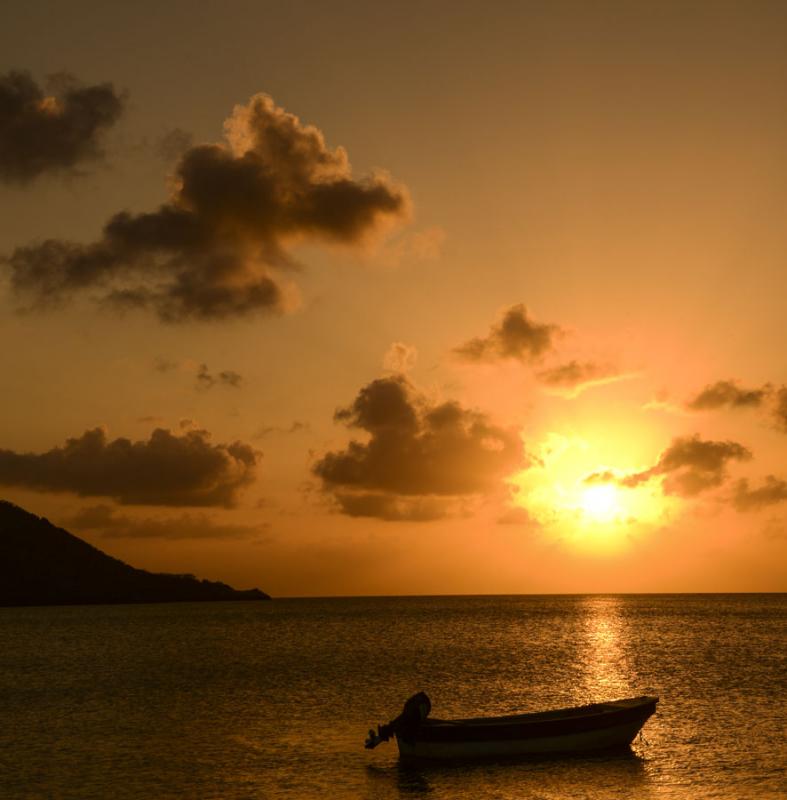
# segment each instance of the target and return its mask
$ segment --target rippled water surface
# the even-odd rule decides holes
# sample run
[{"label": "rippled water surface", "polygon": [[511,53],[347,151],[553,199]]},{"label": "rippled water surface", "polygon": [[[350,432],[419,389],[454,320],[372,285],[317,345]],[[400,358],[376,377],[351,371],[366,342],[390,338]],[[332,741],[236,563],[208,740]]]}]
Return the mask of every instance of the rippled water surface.
[{"label": "rippled water surface", "polygon": [[[432,798],[787,798],[786,700],[787,678],[787,595],[626,596],[312,599],[249,603],[0,609],[0,798],[90,799],[94,798]],[[444,717],[535,710],[646,693],[660,694],[661,702],[630,755],[421,768],[399,766],[394,742],[369,753],[361,746],[368,726],[395,717],[405,699],[420,688],[430,693],[435,715]]]}]

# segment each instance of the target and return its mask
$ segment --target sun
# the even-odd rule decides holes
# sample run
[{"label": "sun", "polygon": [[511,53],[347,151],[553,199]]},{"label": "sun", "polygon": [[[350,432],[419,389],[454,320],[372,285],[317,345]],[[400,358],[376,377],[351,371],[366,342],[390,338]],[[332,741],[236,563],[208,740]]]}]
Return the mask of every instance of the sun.
[{"label": "sun", "polygon": [[509,479],[516,505],[522,507],[544,535],[577,552],[594,556],[606,556],[621,552],[652,532],[661,524],[680,511],[680,498],[665,496],[659,483],[655,481],[634,485],[619,482],[619,477],[642,470],[652,456],[639,447],[639,430],[636,426],[618,431],[611,423],[589,432],[548,432],[538,444],[533,445],[534,463]]},{"label": "sun", "polygon": [[616,487],[611,484],[603,484],[589,487],[582,492],[579,505],[584,515],[595,522],[607,522],[611,521],[620,514],[622,510]]}]

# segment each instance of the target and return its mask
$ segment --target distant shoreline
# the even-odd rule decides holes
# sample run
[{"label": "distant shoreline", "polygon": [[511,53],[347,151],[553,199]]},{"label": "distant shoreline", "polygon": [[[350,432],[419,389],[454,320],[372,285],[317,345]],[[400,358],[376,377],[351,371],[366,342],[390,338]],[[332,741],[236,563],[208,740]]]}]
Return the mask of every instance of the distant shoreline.
[{"label": "distant shoreline", "polygon": [[65,530],[7,501],[0,501],[0,607],[15,607],[144,604],[186,602],[234,602],[270,600],[270,596],[259,589],[236,590],[224,583],[199,579],[189,574],[153,573],[133,567],[108,555]]}]

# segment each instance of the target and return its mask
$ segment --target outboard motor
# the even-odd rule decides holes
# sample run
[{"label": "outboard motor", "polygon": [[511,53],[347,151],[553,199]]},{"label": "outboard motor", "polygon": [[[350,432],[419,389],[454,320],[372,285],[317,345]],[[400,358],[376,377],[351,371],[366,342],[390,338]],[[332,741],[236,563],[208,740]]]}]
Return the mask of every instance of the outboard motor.
[{"label": "outboard motor", "polygon": [[404,705],[402,713],[387,724],[378,726],[377,732],[370,728],[365,744],[365,749],[372,749],[382,742],[388,741],[394,734],[405,741],[410,740],[419,727],[426,719],[431,710],[431,701],[425,692],[421,691],[409,698]]}]

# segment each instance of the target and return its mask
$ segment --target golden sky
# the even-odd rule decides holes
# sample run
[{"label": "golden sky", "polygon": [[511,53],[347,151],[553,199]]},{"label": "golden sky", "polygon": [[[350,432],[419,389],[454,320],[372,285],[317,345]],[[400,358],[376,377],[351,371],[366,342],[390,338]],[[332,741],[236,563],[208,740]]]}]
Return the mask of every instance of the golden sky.
[{"label": "golden sky", "polygon": [[274,595],[787,590],[787,148],[787,12],[783,3],[258,3],[52,3],[10,0],[0,24],[0,374],[0,494],[137,566],[257,586]]}]

